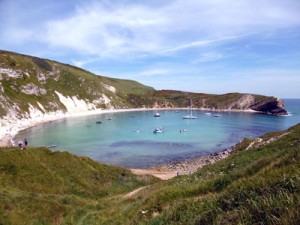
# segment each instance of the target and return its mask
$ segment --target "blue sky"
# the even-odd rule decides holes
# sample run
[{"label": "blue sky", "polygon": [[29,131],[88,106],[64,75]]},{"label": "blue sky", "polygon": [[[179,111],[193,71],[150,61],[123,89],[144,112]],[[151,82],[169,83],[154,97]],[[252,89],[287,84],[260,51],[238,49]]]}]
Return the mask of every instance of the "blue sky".
[{"label": "blue sky", "polygon": [[158,89],[172,89],[196,92],[221,94],[231,92],[253,93],[288,98],[300,98],[300,0],[167,0],[163,1],[115,0],[0,0],[0,49],[46,58],[78,66],[100,75],[135,80]]}]

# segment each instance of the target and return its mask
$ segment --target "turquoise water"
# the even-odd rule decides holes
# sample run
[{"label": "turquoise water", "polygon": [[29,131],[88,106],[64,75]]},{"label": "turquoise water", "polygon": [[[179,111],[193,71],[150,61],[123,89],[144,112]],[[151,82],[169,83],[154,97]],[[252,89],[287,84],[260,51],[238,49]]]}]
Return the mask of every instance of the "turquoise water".
[{"label": "turquoise water", "polygon": [[[285,129],[300,122],[300,100],[285,100],[287,109],[291,115],[278,117],[260,114],[244,113],[233,112],[223,113],[221,117],[208,116],[202,111],[197,111],[198,120],[185,120],[181,117],[187,114],[187,110],[175,111],[160,111],[161,117],[153,117],[155,111],[147,111],[114,113],[64,119],[41,125],[23,131],[16,136],[15,140],[27,138],[30,146],[45,146],[56,145],[55,150],[65,150],[81,156],[87,156],[93,159],[104,163],[132,168],[144,168],[158,164],[172,162],[196,156],[203,155],[222,150],[235,144],[246,137],[257,137],[267,132],[281,130]],[[152,131],[157,127],[164,127],[164,133],[154,134]],[[179,132],[185,128],[186,132]],[[101,124],[97,124],[96,121],[101,121]]]}]

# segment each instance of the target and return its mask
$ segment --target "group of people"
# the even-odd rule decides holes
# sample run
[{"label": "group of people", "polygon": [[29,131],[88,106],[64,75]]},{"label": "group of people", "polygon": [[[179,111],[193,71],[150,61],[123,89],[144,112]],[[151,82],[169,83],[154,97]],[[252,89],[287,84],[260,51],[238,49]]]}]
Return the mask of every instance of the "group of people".
[{"label": "group of people", "polygon": [[18,143],[19,148],[22,150],[22,149],[26,149],[26,148],[28,144],[28,142],[26,138],[25,137],[24,141],[19,140]]}]

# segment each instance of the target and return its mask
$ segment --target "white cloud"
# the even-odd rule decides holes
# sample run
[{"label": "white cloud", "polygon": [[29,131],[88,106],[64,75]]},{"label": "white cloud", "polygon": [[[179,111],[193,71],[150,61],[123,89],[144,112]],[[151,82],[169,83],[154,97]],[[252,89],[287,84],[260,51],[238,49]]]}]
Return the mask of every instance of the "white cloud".
[{"label": "white cloud", "polygon": [[281,29],[300,25],[300,18],[298,14],[300,10],[300,4],[296,1],[289,0],[284,2],[267,0],[256,1],[252,0],[235,1],[231,0],[206,0],[202,1],[186,0],[178,0],[155,6],[143,4],[126,4],[109,3],[105,5],[95,2],[88,2],[83,4],[72,15],[65,19],[50,21],[47,24],[46,42],[55,47],[64,47],[90,54],[94,54],[105,57],[135,56],[137,57],[146,54],[168,53],[215,44],[237,39],[249,34],[257,34],[276,31]]},{"label": "white cloud", "polygon": [[167,53],[179,51],[191,48],[194,48],[203,46],[207,46],[213,44],[220,43],[226,41],[240,38],[242,36],[228,36],[230,37],[225,37],[214,39],[209,40],[195,41],[185,44],[184,44],[170,48],[171,49],[166,49],[159,53]]},{"label": "white cloud", "polygon": [[169,73],[172,71],[165,69],[149,69],[151,70],[146,70],[141,72],[140,75],[145,76],[161,75],[171,74]]},{"label": "white cloud", "polygon": [[[87,53],[100,55],[106,57],[123,55],[127,53],[142,52],[146,52],[157,49],[155,40],[157,35],[154,30],[164,23],[164,18],[160,15],[144,6],[117,7],[108,9],[99,4],[93,4],[93,6],[86,6],[86,8],[78,9],[72,17],[62,20],[50,21],[47,25],[48,29],[47,40],[51,45],[56,46],[71,48]],[[155,36],[151,35],[151,31],[154,32]]]}]

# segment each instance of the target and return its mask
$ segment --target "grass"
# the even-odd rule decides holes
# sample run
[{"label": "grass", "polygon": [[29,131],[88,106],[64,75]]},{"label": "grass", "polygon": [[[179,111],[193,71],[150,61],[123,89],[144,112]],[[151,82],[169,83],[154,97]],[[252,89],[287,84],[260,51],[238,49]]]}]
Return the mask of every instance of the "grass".
[{"label": "grass", "polygon": [[[253,140],[248,138],[236,145],[234,152],[231,156],[212,165],[208,165],[191,175],[179,176],[167,181],[159,181],[149,176],[135,176],[124,168],[112,167],[97,163],[85,157],[78,157],[66,152],[53,152],[44,148],[34,148],[23,151],[12,148],[5,148],[0,151],[0,224],[128,224],[295,224],[299,224],[300,217],[300,124],[286,131],[266,134],[261,137],[267,144],[245,150]],[[140,191],[128,198],[124,198],[125,194],[139,187],[145,187]],[[276,137],[280,139],[269,143],[267,141]]]},{"label": "grass", "polygon": [[123,194],[139,187],[155,183],[158,179],[148,176],[138,176],[134,175],[127,169],[100,164],[85,157],[78,157],[66,152],[53,152],[45,148],[30,148],[26,150],[20,150],[16,148],[2,148],[0,152],[0,224],[56,224],[55,220],[67,224],[72,224],[91,214],[92,211],[98,211],[104,206],[99,202],[103,198]]}]

